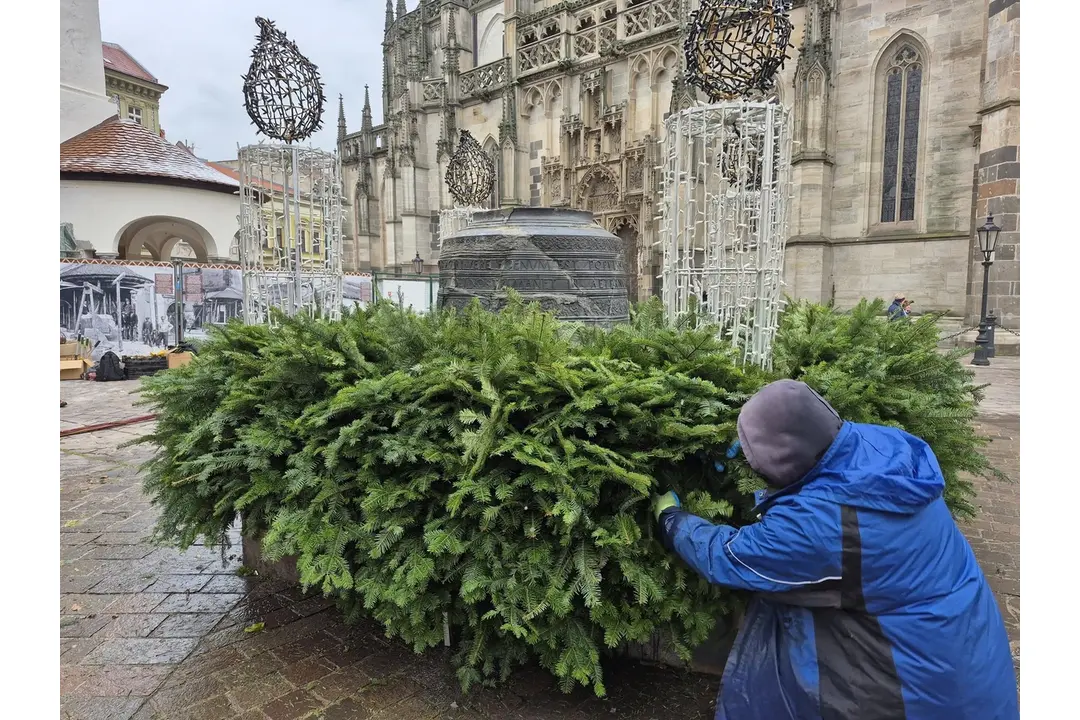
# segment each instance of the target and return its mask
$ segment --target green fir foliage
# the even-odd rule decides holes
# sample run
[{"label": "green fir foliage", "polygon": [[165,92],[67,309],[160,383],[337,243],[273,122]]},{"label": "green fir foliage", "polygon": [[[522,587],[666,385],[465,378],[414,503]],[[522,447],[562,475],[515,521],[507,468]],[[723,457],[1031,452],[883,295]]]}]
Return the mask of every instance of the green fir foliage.
[{"label": "green fir foliage", "polygon": [[899,427],[931,444],[946,481],[945,499],[956,517],[969,518],[975,515],[973,486],[963,473],[999,480],[1007,479],[989,464],[981,450],[989,440],[977,434],[973,423],[984,386],[974,384],[974,373],[960,361],[970,350],[940,351],[936,314],[925,314],[909,321],[884,321],[885,302],[864,300],[848,313],[835,312],[832,308],[803,301],[791,303],[782,318],[774,350],[774,366],[779,375],[804,381],[820,392],[846,420]]},{"label": "green fir foliage", "polygon": [[[604,695],[601,657],[623,645],[661,636],[685,657],[739,601],[733,593],[707,584],[659,544],[649,496],[673,488],[691,511],[715,521],[742,524],[750,519],[750,492],[762,483],[738,457],[719,472],[714,465],[736,438],[735,422],[742,403],[776,374],[740,366],[732,350],[696,321],[669,327],[656,300],[637,308],[631,323],[608,331],[560,322],[512,296],[508,309],[496,315],[478,308],[419,316],[383,302],[335,321],[279,318],[274,330],[234,323],[213,332],[192,364],[146,379],[143,395],[159,417],[154,432],[142,440],[158,447],[146,470],[145,488],[161,510],[157,538],[183,548],[203,537],[220,544],[239,513],[270,558],[295,555],[302,583],[337,599],[348,618],[372,617],[419,652],[442,642],[444,613],[452,628],[459,677],[464,687],[503,679],[520,663],[535,657],[568,690],[581,683]],[[885,323],[878,305],[863,305],[848,315],[810,304],[797,304],[785,315],[776,353],[778,374],[801,378],[820,390],[850,419],[899,425],[929,440],[948,479],[948,500],[958,514],[971,514],[971,489],[959,472],[988,473],[970,422],[978,394],[956,357],[937,353],[932,321]]]}]

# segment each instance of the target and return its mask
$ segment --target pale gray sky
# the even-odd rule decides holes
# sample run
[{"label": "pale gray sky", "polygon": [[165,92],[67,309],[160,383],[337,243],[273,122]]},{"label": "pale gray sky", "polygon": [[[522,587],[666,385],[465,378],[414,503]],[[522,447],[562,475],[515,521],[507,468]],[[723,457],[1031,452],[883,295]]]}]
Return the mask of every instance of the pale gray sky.
[{"label": "pale gray sky", "polygon": [[[360,128],[364,83],[370,84],[374,123],[381,123],[382,42],[385,16],[385,0],[127,0],[100,0],[102,40],[120,44],[167,88],[161,102],[161,123],[170,141],[189,141],[200,157],[212,160],[235,159],[237,143],[248,144],[260,140],[244,109],[241,76],[247,72],[258,29],[254,19],[258,14],[274,21],[319,68],[327,99],[322,128],[309,141],[317,147],[332,150],[336,141],[338,95],[343,93],[349,132]],[[409,0],[411,10],[417,1]]]}]

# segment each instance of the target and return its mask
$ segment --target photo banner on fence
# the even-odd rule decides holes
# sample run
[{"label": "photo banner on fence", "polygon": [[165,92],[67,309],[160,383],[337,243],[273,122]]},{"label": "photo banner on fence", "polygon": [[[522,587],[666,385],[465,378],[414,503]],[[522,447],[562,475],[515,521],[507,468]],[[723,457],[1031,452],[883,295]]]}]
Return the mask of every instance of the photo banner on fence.
[{"label": "photo banner on fence", "polygon": [[[146,355],[176,343],[175,323],[177,317],[171,263],[83,260],[60,263],[60,332],[67,339],[87,338],[94,347],[92,357],[95,361],[110,350],[121,356]],[[210,326],[224,324],[234,318],[243,318],[244,296],[240,269],[235,266],[193,264],[183,266],[183,335],[186,340],[197,340],[205,337]],[[370,275],[345,275],[345,306],[363,306],[372,301],[372,279]]]}]

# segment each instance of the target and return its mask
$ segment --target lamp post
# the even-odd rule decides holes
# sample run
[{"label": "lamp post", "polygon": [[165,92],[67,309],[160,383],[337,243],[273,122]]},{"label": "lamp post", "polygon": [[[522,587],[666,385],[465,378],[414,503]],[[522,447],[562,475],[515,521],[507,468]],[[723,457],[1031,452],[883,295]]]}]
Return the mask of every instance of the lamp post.
[{"label": "lamp post", "polygon": [[174,316],[173,320],[174,324],[175,345],[179,347],[183,341],[184,296],[183,261],[179,259],[173,259],[174,281]]},{"label": "lamp post", "polygon": [[415,273],[419,275],[423,273],[424,262],[417,252],[413,260],[411,261],[414,269]]},{"label": "lamp post", "polygon": [[993,215],[988,215],[985,224],[977,229],[979,249],[983,256],[982,262],[984,274],[983,280],[979,335],[975,340],[976,350],[971,364],[978,366],[989,366],[990,325],[987,315],[989,269],[993,262],[993,255],[998,237],[1001,229],[993,223]]}]

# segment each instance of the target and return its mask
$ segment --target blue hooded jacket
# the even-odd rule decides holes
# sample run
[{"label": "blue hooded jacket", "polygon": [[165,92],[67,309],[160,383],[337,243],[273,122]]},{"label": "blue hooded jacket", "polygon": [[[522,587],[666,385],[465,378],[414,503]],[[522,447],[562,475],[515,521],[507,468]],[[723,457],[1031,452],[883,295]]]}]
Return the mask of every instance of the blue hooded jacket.
[{"label": "blue hooded jacket", "polygon": [[900,300],[894,300],[887,309],[886,314],[889,320],[899,320],[908,316],[908,315],[903,306],[903,302]]},{"label": "blue hooded jacket", "polygon": [[662,539],[691,567],[715,584],[755,593],[726,665],[715,720],[1017,720],[1019,714],[1016,680],[1008,639],[996,602],[971,549],[943,501],[944,480],[936,458],[926,442],[895,428],[845,422],[828,450],[802,480],[770,496],[758,505],[761,521],[739,529],[710,523],[677,508],[667,509],[661,517]]}]

